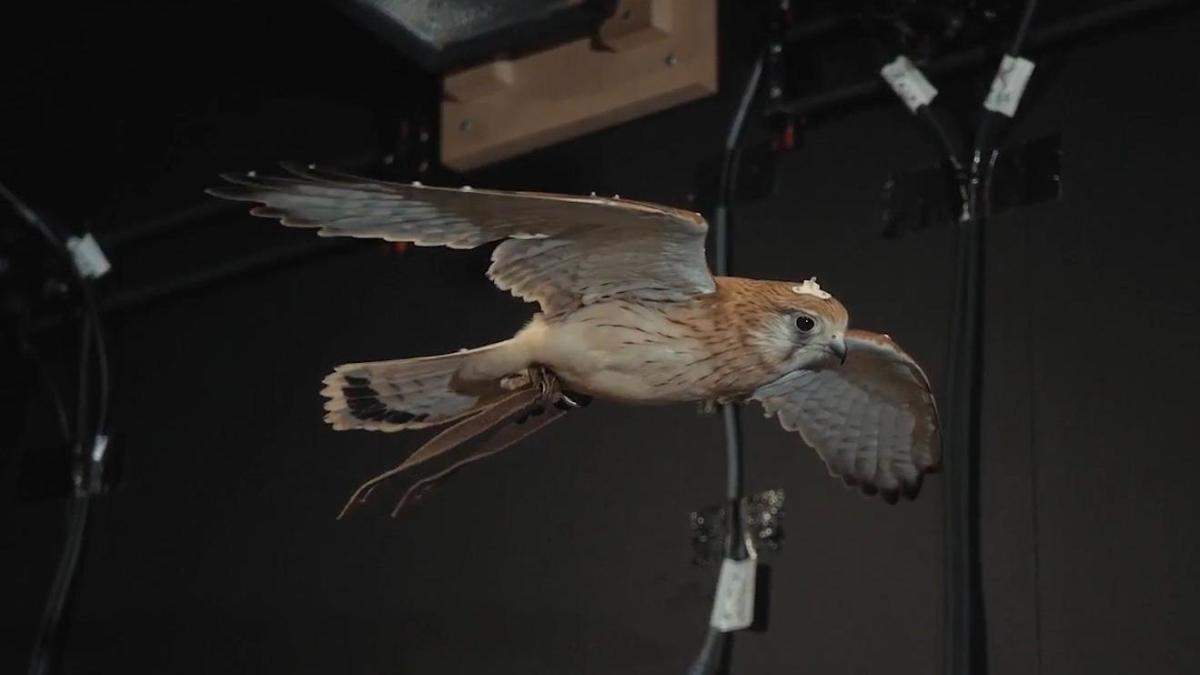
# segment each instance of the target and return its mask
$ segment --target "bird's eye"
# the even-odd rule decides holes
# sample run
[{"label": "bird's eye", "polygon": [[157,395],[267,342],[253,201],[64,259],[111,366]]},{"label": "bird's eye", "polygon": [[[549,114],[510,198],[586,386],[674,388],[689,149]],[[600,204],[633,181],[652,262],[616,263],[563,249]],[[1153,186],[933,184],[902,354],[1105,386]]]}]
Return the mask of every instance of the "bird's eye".
[{"label": "bird's eye", "polygon": [[815,328],[816,324],[814,319],[806,315],[801,314],[796,316],[795,320],[795,324],[798,330],[804,333],[810,332]]}]

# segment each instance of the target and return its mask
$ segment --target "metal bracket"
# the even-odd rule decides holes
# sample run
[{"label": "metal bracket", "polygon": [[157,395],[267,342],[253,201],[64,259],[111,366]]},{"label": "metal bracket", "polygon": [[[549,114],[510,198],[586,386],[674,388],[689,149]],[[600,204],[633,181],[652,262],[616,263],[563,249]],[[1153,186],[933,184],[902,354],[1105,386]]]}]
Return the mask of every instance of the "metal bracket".
[{"label": "metal bracket", "polygon": [[[890,175],[883,189],[883,236],[890,238],[958,222],[961,201],[954,182],[952,169],[944,164]],[[1058,199],[1061,195],[1061,134],[1054,134],[1003,149],[997,157],[991,193],[991,215],[999,214],[1017,207]]]},{"label": "metal bracket", "polygon": [[[784,534],[782,524],[784,509],[785,494],[782,487],[743,497],[741,510],[747,545],[757,551],[778,551],[781,547]],[[725,504],[703,508],[690,514],[690,527],[692,534],[693,562],[699,565],[722,559],[726,521]]]}]

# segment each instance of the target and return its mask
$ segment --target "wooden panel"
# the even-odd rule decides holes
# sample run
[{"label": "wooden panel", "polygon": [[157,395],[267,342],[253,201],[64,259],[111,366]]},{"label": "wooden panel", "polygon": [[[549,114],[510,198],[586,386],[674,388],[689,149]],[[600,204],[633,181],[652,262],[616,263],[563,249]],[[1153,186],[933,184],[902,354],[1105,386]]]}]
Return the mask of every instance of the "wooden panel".
[{"label": "wooden panel", "polygon": [[619,4],[614,14],[614,18],[604,23],[598,32],[598,41],[602,47],[612,51],[622,51],[664,38],[671,30],[671,11],[675,3],[665,0],[628,0]]},{"label": "wooden panel", "polygon": [[580,40],[519,58],[485,65],[447,76],[443,83],[441,146],[443,164],[456,170],[471,169],[717,92],[716,0],[631,0],[621,3],[595,40]]}]

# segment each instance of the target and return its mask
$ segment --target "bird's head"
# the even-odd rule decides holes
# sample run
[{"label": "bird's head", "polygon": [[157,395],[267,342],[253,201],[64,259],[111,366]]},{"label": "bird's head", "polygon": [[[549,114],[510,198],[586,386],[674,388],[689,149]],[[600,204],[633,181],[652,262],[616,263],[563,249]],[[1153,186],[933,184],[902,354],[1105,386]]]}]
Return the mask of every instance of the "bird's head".
[{"label": "bird's head", "polygon": [[844,363],[846,355],[845,337],[848,323],[848,313],[842,304],[818,286],[814,278],[798,284],[791,282],[771,282],[762,291],[767,301],[755,331],[756,342],[787,371],[835,366]]}]

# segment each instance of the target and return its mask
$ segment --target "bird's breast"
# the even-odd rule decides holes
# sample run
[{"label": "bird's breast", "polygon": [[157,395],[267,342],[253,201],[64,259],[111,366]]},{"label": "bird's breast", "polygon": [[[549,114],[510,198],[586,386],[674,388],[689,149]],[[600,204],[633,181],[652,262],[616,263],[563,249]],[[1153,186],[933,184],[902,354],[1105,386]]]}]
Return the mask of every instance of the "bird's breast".
[{"label": "bird's breast", "polygon": [[552,368],[569,387],[595,396],[631,403],[662,403],[723,398],[733,389],[741,388],[746,373],[744,347],[738,343],[735,332],[722,331],[704,307],[667,303],[656,304],[615,301],[584,307],[569,315],[531,327],[538,332],[538,345],[533,349],[536,360]]}]

